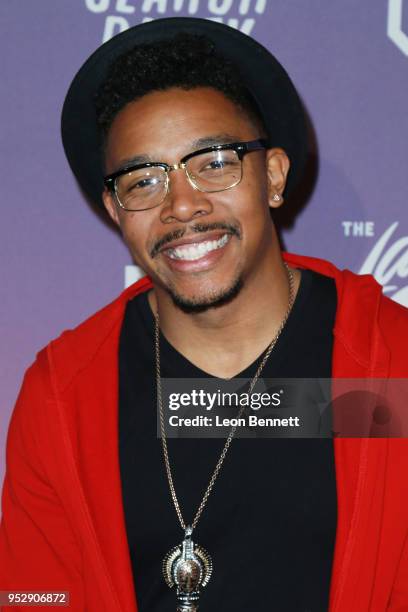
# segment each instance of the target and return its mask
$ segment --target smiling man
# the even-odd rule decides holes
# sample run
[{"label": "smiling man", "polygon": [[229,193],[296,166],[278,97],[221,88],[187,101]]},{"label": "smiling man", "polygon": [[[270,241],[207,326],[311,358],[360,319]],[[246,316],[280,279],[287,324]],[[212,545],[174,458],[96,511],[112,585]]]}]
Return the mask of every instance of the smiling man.
[{"label": "smiling man", "polygon": [[[103,199],[110,216],[119,226],[136,263],[155,280],[155,289],[148,296],[154,313],[160,303],[161,328],[167,339],[204,370],[219,376],[230,377],[243,370],[265,349],[265,337],[274,338],[288,304],[288,278],[281,258],[278,240],[269,213],[270,207],[279,205],[289,167],[288,157],[282,149],[272,148],[267,150],[258,121],[223,93],[207,85],[188,90],[173,86],[163,91],[154,91],[127,104],[113,120],[106,137],[105,162],[108,175]],[[256,313],[252,305],[254,292],[259,300]],[[294,282],[298,287],[300,273],[293,270]],[[203,331],[209,351],[202,351]],[[223,337],[224,351],[219,351],[220,333]],[[173,69],[180,79],[180,67],[178,63]],[[191,40],[184,40],[179,45],[192,45]],[[105,104],[105,97],[101,94],[100,104]],[[215,308],[227,304],[228,308]]]},{"label": "smiling man", "polygon": [[234,428],[224,438],[166,439],[163,423],[162,379],[250,379],[252,388],[258,378],[405,378],[408,372],[401,338],[408,338],[407,310],[385,298],[373,278],[340,271],[326,261],[282,253],[272,215],[302,177],[307,141],[302,105],[287,74],[271,54],[252,39],[226,26],[198,19],[168,19],[137,26],[109,41],[94,53],[76,75],[65,102],[62,120],[63,145],[75,176],[86,195],[105,210],[121,232],[134,260],[147,275],[76,329],[65,332],[41,351],[26,375],[10,425],[0,541],[0,589],[69,592],[71,609],[125,612],[278,610],[284,612],[408,610],[408,494],[400,479],[408,466],[407,444],[404,439],[235,437]]}]

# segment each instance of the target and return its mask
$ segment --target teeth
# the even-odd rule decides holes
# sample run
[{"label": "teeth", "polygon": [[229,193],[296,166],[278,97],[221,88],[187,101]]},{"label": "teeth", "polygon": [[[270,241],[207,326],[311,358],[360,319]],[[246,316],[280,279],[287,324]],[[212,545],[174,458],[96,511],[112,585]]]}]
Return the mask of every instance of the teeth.
[{"label": "teeth", "polygon": [[209,241],[188,245],[166,250],[166,253],[170,258],[191,261],[199,259],[208,253],[224,246],[230,238],[230,235],[224,234],[219,240]]}]

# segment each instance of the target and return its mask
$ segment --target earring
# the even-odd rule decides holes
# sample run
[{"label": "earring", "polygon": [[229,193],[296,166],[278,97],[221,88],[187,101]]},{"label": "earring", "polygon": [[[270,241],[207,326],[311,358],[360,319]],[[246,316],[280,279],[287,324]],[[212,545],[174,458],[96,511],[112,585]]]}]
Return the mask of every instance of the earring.
[{"label": "earring", "polygon": [[281,200],[281,196],[277,193],[275,193],[273,197],[273,200],[276,202],[280,202]]}]

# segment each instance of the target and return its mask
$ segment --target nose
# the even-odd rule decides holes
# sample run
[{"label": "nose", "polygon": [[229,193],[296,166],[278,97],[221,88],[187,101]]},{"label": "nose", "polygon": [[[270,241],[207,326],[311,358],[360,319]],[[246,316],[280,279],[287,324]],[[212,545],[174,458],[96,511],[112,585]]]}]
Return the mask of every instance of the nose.
[{"label": "nose", "polygon": [[213,206],[206,193],[195,189],[188,179],[186,172],[183,168],[178,167],[169,172],[169,181],[168,192],[161,210],[161,220],[165,223],[171,223],[175,221],[187,222],[196,217],[212,213]]}]

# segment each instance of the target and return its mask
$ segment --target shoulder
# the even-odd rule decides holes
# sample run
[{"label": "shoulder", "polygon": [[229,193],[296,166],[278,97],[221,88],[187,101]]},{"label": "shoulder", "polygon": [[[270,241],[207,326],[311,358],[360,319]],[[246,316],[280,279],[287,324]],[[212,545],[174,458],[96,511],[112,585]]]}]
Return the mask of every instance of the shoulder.
[{"label": "shoulder", "polygon": [[320,259],[284,253],[285,260],[296,267],[309,269],[334,279],[336,283],[338,302],[336,317],[336,330],[348,347],[352,348],[354,354],[362,355],[363,361],[369,361],[373,353],[383,352],[390,355],[390,377],[406,377],[408,373],[408,363],[406,347],[408,343],[408,309],[393,301],[382,293],[382,288],[372,275],[366,274],[357,274],[349,270],[340,270],[330,262]]},{"label": "shoulder", "polygon": [[408,309],[385,296],[382,296],[378,313],[378,321],[382,336],[390,351],[390,373],[392,377],[406,377],[408,374],[408,354],[407,350],[408,342]]},{"label": "shoulder", "polygon": [[383,295],[380,304],[379,314],[380,322],[384,326],[390,327],[393,329],[397,328],[401,331],[408,331],[408,308],[398,303]]},{"label": "shoulder", "polygon": [[38,352],[34,362],[27,371],[25,377],[27,384],[39,386],[41,380],[48,390],[52,389],[55,384],[54,375],[58,372],[58,385],[60,389],[67,385],[74,376],[91,361],[104,345],[109,344],[114,349],[128,301],[140,293],[149,289],[152,285],[150,278],[145,276],[122,292],[119,296],[89,317],[74,328],[65,330],[57,337],[53,339],[43,348]]}]

